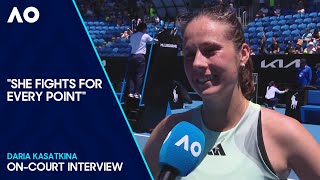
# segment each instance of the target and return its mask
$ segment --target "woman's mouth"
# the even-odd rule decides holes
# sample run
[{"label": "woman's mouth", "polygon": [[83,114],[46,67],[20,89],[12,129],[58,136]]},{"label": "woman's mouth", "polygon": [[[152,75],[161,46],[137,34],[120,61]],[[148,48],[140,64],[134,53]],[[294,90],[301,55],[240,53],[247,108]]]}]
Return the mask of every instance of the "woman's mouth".
[{"label": "woman's mouth", "polygon": [[202,78],[198,78],[197,81],[200,83],[204,83],[208,81],[211,81],[217,78],[217,75],[213,75],[211,76],[207,76]]}]

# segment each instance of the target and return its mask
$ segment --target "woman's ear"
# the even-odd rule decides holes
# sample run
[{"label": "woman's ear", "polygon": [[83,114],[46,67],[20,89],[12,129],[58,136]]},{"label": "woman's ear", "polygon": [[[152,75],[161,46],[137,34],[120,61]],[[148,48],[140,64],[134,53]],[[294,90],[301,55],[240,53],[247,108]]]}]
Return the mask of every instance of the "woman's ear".
[{"label": "woman's ear", "polygon": [[246,64],[249,58],[250,54],[250,49],[248,44],[247,43],[243,43],[240,51],[241,54],[239,55],[241,56],[240,60],[240,64]]}]

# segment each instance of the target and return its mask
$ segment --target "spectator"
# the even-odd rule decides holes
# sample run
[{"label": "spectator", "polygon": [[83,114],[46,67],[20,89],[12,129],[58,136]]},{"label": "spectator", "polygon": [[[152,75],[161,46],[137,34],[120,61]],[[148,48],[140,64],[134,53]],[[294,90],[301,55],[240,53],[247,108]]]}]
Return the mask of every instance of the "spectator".
[{"label": "spectator", "polygon": [[309,28],[306,28],[305,32],[302,36],[302,40],[306,42],[309,42],[311,40],[312,36],[312,35]]},{"label": "spectator", "polygon": [[264,6],[265,4],[265,0],[259,0],[259,6],[260,8]]},{"label": "spectator", "polygon": [[122,33],[121,38],[123,38],[128,39],[131,33],[132,32],[128,29],[129,30],[126,30]]},{"label": "spectator", "polygon": [[272,43],[270,47],[270,53],[273,54],[279,54],[280,50],[279,44],[277,42],[276,37],[273,37],[272,39]]},{"label": "spectator", "polygon": [[298,85],[302,88],[303,88],[308,85],[310,85],[312,78],[312,71],[311,69],[307,64],[306,58],[305,60],[304,58],[300,60],[300,67],[298,69],[297,74],[298,78],[297,76]]},{"label": "spectator", "polygon": [[259,54],[263,55],[268,54],[266,47],[266,39],[264,35],[264,32],[262,32],[263,34],[263,36],[261,37],[259,49]]},{"label": "spectator", "polygon": [[295,54],[303,54],[303,50],[302,46],[303,40],[298,40],[297,45],[296,43]]},{"label": "spectator", "polygon": [[285,91],[280,91],[276,86],[274,82],[275,81],[271,81],[268,86],[266,90],[266,96],[265,94],[266,102],[267,103],[269,107],[270,105],[275,111],[276,107],[276,103],[277,104],[279,100],[276,96],[276,93],[281,94],[288,92],[288,89],[283,90]]},{"label": "spectator", "polygon": [[254,51],[251,49],[250,50],[250,55],[255,55]]},{"label": "spectator", "polygon": [[120,16],[119,15],[116,19],[116,22],[117,26],[121,26],[125,23],[123,23],[123,18]]},{"label": "spectator", "polygon": [[305,12],[304,6],[302,1],[299,1],[297,8],[297,13],[300,14],[304,14]]},{"label": "spectator", "polygon": [[315,41],[319,39],[320,38],[319,33],[319,29],[317,28],[315,28],[313,34],[312,35],[312,39]]},{"label": "spectator", "polygon": [[292,42],[290,41],[288,41],[287,46],[284,52],[286,54],[294,54],[294,48],[292,46]]},{"label": "spectator", "polygon": [[149,10],[149,15],[151,19],[155,19],[154,18],[156,14],[156,11],[152,4],[151,5],[151,6]]},{"label": "spectator", "polygon": [[274,12],[275,17],[276,16],[280,16],[281,14],[281,9],[280,4],[278,4]]},{"label": "spectator", "polygon": [[256,16],[262,18],[268,15],[269,13],[269,9],[264,5],[263,5],[260,10]]},{"label": "spectator", "polygon": [[137,27],[142,21],[141,18],[138,18],[137,21],[137,25],[136,23]]},{"label": "spectator", "polygon": [[316,49],[314,47],[314,43],[310,41],[308,44],[307,48],[304,49],[304,54],[316,54]]},{"label": "spectator", "polygon": [[93,9],[91,5],[88,5],[86,12],[86,16],[89,18],[95,18],[96,16],[94,13]]}]

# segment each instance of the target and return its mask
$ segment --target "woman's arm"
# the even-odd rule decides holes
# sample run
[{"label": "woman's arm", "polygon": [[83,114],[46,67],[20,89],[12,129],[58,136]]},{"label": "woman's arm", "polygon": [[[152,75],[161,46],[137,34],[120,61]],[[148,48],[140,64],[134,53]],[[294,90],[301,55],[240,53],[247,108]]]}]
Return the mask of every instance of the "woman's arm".
[{"label": "woman's arm", "polygon": [[275,86],[275,92],[279,94],[282,94],[287,92],[289,90],[285,89],[286,90],[281,91],[277,88]]},{"label": "woman's arm", "polygon": [[285,138],[292,143],[288,143],[288,149],[287,147],[289,157],[288,162],[289,166],[297,173],[301,180],[313,180],[320,179],[320,146],[315,140],[312,136],[300,123],[296,121],[290,129],[290,133],[289,133],[283,138]]},{"label": "woman's arm", "polygon": [[313,180],[320,179],[320,146],[315,140],[309,132],[302,126],[300,122],[290,117],[286,116],[274,111],[264,108],[261,109],[262,125],[264,142],[267,154],[271,164],[277,174],[283,177],[287,173],[288,169],[293,169],[301,180]]}]

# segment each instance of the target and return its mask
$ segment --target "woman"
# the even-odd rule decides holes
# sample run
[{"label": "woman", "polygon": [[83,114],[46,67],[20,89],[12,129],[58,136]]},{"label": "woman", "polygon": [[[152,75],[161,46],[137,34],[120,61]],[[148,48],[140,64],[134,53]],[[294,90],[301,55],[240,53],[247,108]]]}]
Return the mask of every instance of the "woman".
[{"label": "woman", "polygon": [[316,42],[316,40],[318,40],[320,38],[319,33],[319,29],[317,28],[315,28],[313,33],[312,36],[313,41]]},{"label": "woman", "polygon": [[277,54],[275,55],[279,54],[280,50],[280,48],[278,43],[276,39],[276,37],[273,37],[272,39],[272,43],[270,47],[270,54]]},{"label": "woman", "polygon": [[160,149],[169,131],[178,123],[182,121],[188,121],[198,127],[204,132],[206,139],[204,150],[207,152],[219,145],[223,146],[226,156],[212,156],[204,152],[201,163],[184,179],[221,179],[225,180],[242,179],[254,180],[277,179],[286,179],[290,169],[294,169],[301,179],[320,179],[320,152],[319,145],[298,121],[268,109],[262,107],[249,101],[254,89],[252,77],[252,63],[249,53],[249,47],[245,42],[243,30],[234,12],[224,5],[217,5],[212,8],[203,10],[193,16],[187,23],[184,30],[184,66],[187,77],[192,87],[203,98],[203,105],[199,107],[184,113],[172,115],[166,118],[155,128],[146,145],[143,152],[154,177],[157,177],[160,170],[158,163]]},{"label": "woman", "polygon": [[128,30],[126,30],[121,34],[121,38],[129,39],[131,33],[129,28]]},{"label": "woman", "polygon": [[312,41],[312,35],[309,28],[306,28],[305,32],[302,36],[302,40],[306,42],[307,44],[311,39]]},{"label": "woman", "polygon": [[265,38],[264,33],[262,30],[263,36],[261,37],[259,49],[259,54],[263,55],[268,54],[266,48],[266,36]]},{"label": "woman", "polygon": [[288,89],[283,90],[285,91],[280,91],[275,85],[274,81],[271,81],[269,84],[269,86],[267,88],[265,97],[267,101],[268,106],[271,106],[275,111],[276,107],[275,107],[279,100],[275,95],[277,94],[275,93],[282,94],[288,92]]},{"label": "woman", "polygon": [[316,53],[316,49],[314,48],[314,44],[311,40],[308,44],[307,48],[304,49],[304,54],[315,54]]}]

